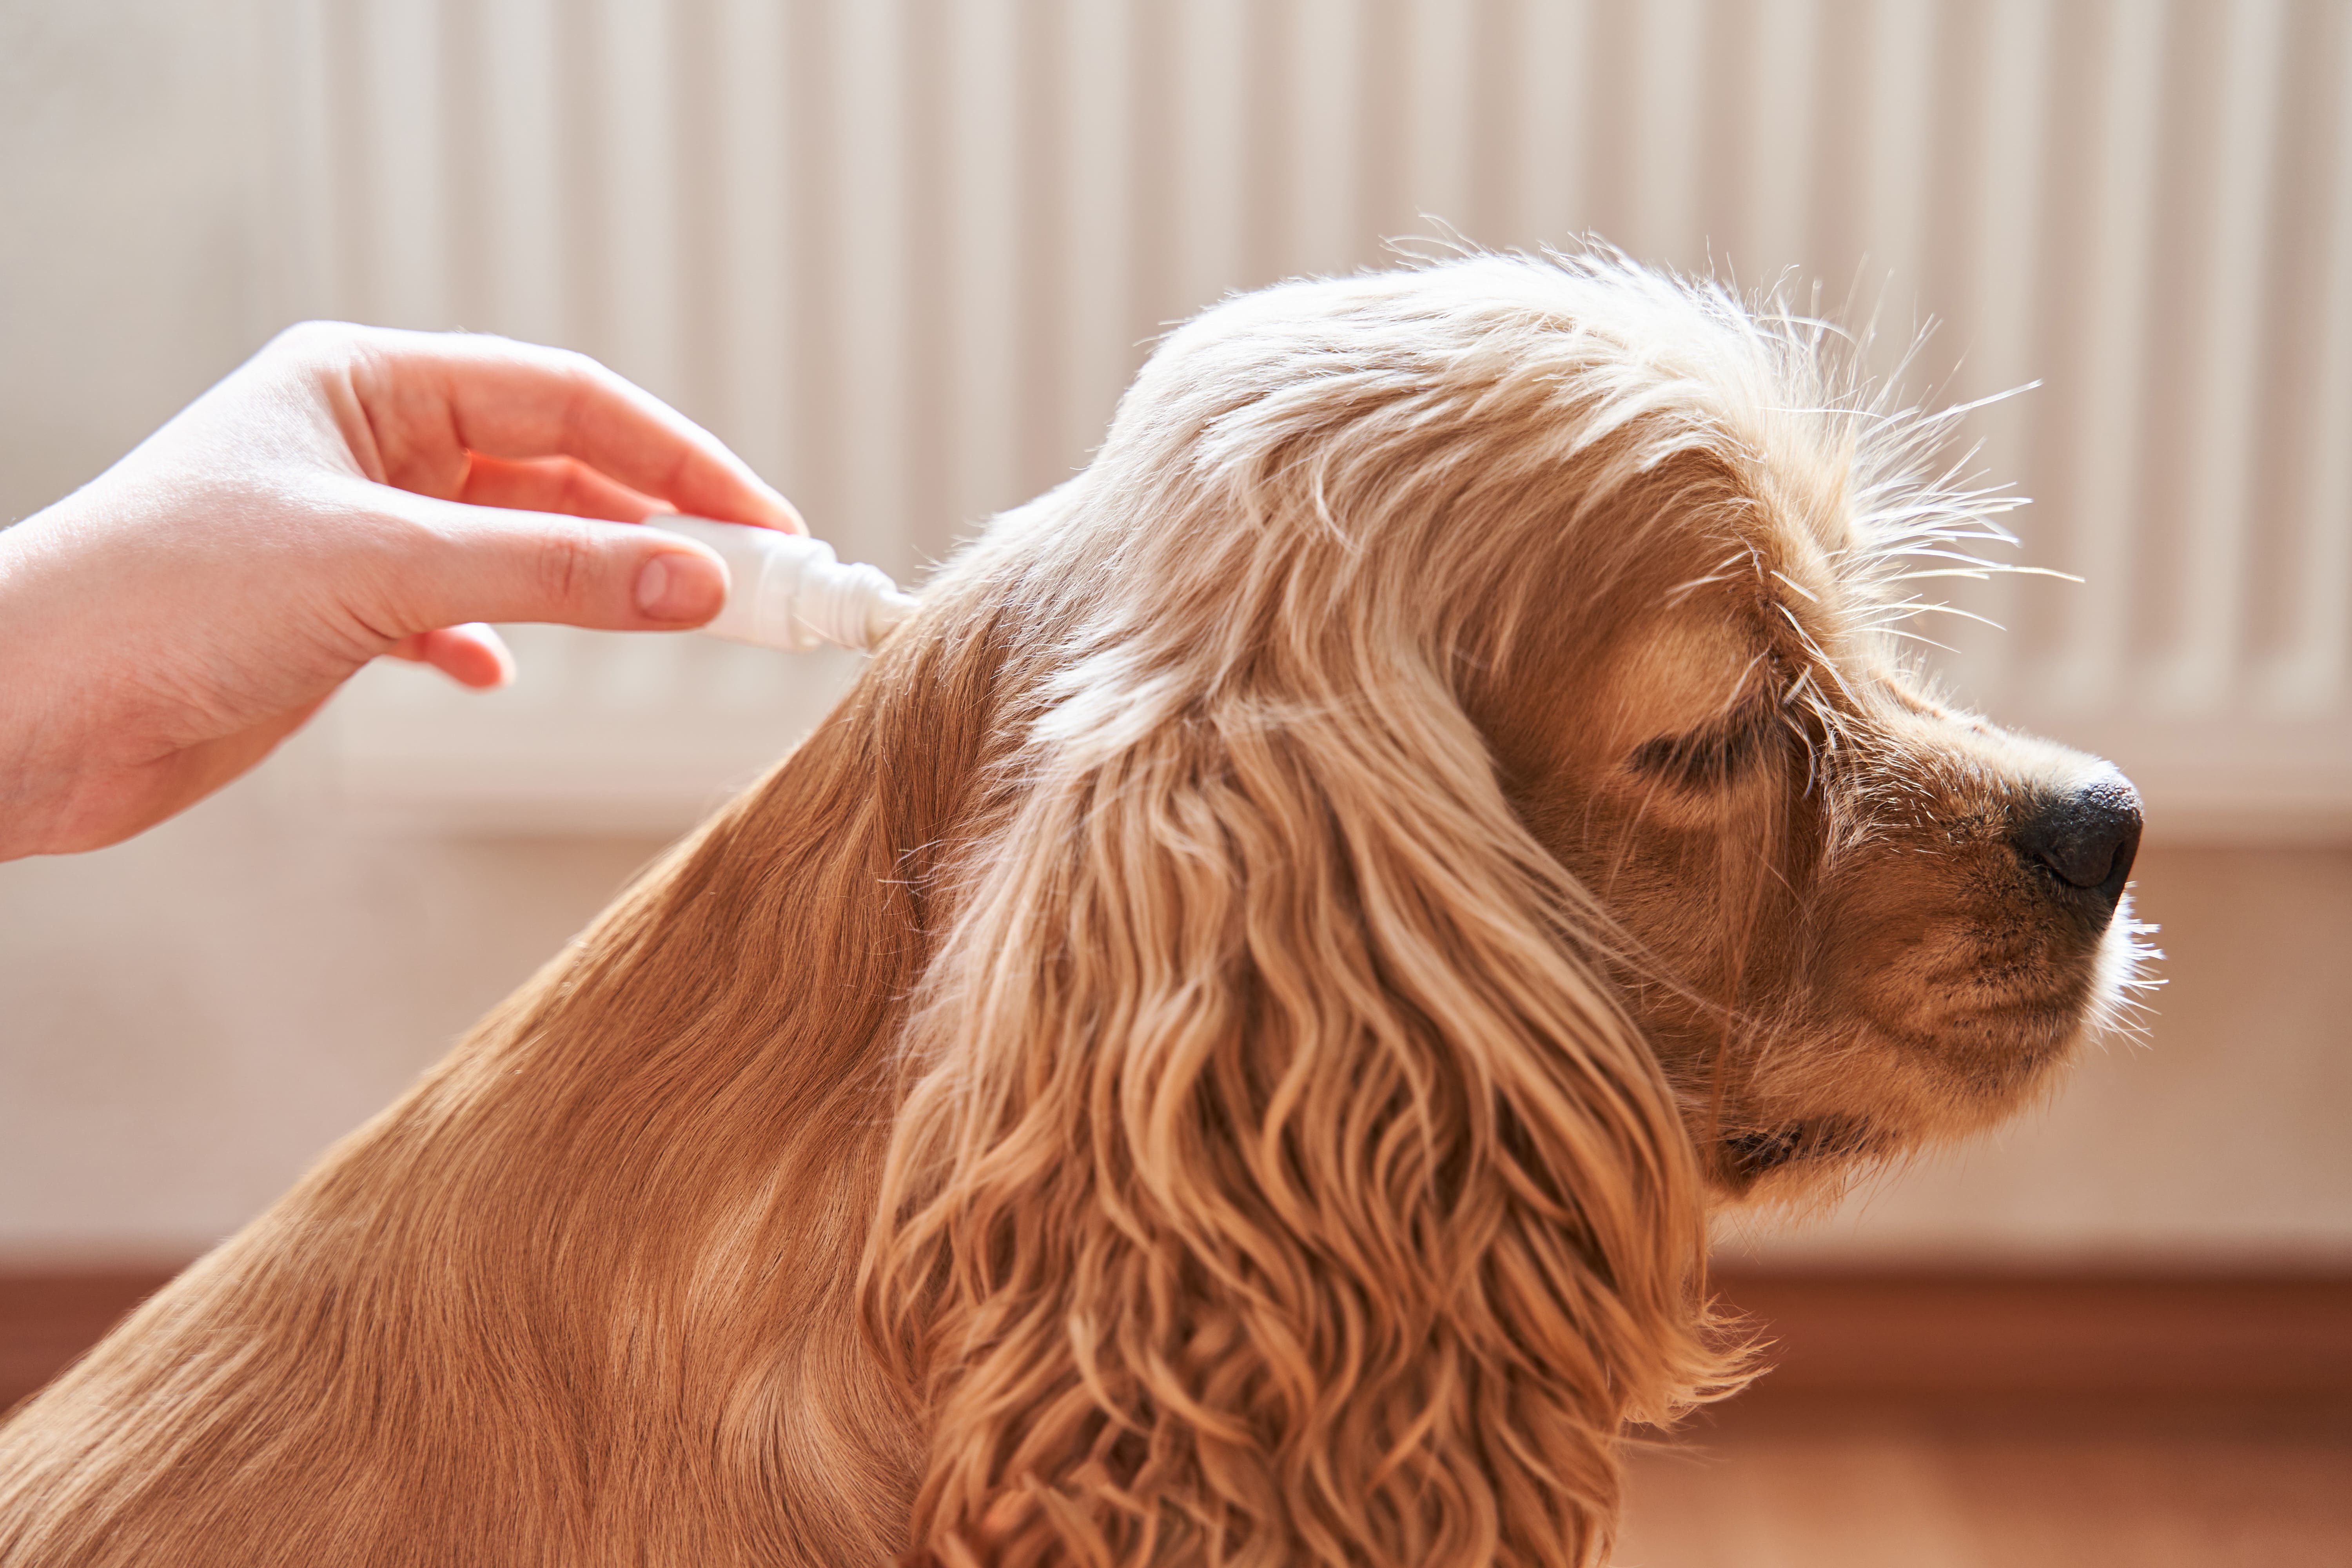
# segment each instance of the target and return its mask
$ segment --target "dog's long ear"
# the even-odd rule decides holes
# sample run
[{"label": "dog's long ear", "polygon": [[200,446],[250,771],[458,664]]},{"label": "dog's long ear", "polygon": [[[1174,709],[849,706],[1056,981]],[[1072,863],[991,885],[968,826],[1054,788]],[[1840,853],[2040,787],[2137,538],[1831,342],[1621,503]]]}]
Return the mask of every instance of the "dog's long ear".
[{"label": "dog's long ear", "polygon": [[1593,929],[1563,876],[1510,816],[1471,723],[1433,676],[1371,701],[1278,707],[1244,699],[1150,715],[1149,697],[1039,744],[1014,816],[978,857],[909,1034],[912,1082],[895,1139],[866,1297],[872,1329],[930,1390],[937,1427],[912,1533],[916,1561],[962,1563],[1459,1564],[1582,1562],[1601,1551],[1615,1508],[1620,1423],[1664,1416],[1718,1372],[1696,1300],[1705,1240],[1694,1163],[1665,1086],[1579,950]]}]

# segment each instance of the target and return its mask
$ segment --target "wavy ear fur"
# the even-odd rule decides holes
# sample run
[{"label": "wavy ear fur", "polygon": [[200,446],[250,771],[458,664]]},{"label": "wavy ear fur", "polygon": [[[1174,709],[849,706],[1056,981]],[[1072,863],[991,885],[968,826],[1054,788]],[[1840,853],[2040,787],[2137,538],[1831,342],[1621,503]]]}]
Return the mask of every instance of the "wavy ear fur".
[{"label": "wavy ear fur", "polygon": [[1618,1434],[1737,1379],[1706,1334],[1701,1179],[1671,1091],[1601,976],[1606,917],[1513,813],[1464,691],[1502,678],[1539,595],[1605,596],[1611,573],[1662,519],[1687,530],[1675,465],[1742,450],[1708,399],[1726,381],[1778,388],[1733,307],[1605,258],[1553,264],[1484,258],[1427,273],[1300,283],[1235,300],[1178,332],[1152,357],[1086,474],[995,526],[948,576],[972,603],[1008,606],[995,803],[949,873],[949,922],[908,1013],[900,1102],[861,1292],[869,1329],[931,1411],[930,1457],[908,1539],[940,1564],[1409,1568],[1597,1561],[1616,1516]]},{"label": "wavy ear fur", "polygon": [[1693,1310],[1704,1239],[1691,1154],[1654,1063],[1575,950],[1590,917],[1506,805],[1471,724],[1433,676],[1358,703],[1289,708],[1237,697],[1119,726],[1110,744],[1041,739],[1015,817],[978,859],[910,1029],[913,1082],[893,1142],[866,1299],[877,1330],[928,1385],[937,1425],[910,1539],[944,1563],[1459,1564],[1582,1562],[1601,1549],[1615,1506],[1620,1423],[1664,1417],[1717,1369]]}]

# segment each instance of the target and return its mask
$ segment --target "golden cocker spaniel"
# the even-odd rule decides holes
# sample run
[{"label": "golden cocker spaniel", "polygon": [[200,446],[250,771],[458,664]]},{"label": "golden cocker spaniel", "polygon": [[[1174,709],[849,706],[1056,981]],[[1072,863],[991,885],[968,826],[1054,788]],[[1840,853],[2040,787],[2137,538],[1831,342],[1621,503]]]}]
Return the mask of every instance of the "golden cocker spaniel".
[{"label": "golden cocker spaniel", "polygon": [[1601,256],[1464,259],[1263,290],[1206,311],[1151,356],[1092,465],[965,546],[816,733],[673,852],[415,1089],[0,1429],[0,1559],[16,1568],[488,1565],[1529,1565],[1597,1562],[1618,1505],[1620,1430],[1737,1384],[1747,1363],[1704,1295],[1709,1205],[1832,1190],[1871,1163],[1983,1127],[2035,1096],[2131,984],[2136,796],[2110,766],[1993,727],[1936,699],[1891,640],[1921,574],[1967,571],[1989,502],[1922,476],[1946,426],[1866,401],[1808,324]]}]

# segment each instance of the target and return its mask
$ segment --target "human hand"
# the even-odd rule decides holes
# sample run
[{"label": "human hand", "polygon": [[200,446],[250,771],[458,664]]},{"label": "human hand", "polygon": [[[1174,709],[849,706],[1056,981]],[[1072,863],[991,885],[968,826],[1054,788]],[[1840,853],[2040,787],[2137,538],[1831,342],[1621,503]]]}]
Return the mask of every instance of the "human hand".
[{"label": "human hand", "polygon": [[669,510],[804,532],[793,509],[705,431],[590,359],[499,339],[310,323],[284,332],[88,487],[0,533],[0,858],[92,848],[131,837],[207,795],[256,764],[363,664],[383,654],[430,663],[469,687],[496,687],[512,677],[512,659],[485,621],[549,621],[610,629],[684,629],[708,621],[724,604],[725,570],[712,552],[679,536],[623,525]]}]

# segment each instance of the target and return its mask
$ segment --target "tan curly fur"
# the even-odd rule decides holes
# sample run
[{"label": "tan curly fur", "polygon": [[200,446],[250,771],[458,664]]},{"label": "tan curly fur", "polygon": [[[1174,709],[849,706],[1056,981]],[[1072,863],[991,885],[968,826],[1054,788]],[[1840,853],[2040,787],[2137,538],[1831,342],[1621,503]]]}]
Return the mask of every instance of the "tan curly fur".
[{"label": "tan curly fur", "polygon": [[1706,1307],[1708,1204],[1832,1190],[1862,1166],[1982,1125],[2032,1096],[2130,978],[2130,926],[2053,898],[2010,844],[2021,816],[2113,771],[1948,710],[1886,641],[1908,578],[1985,530],[1990,502],[1920,477],[1939,426],[1864,403],[1806,324],[1600,256],[1465,260],[1268,290],[1222,304],[1160,345],[1086,472],[992,525],[943,569],[838,711],[772,774],[677,849],[424,1082],[0,1430],[0,1561],[21,1565],[421,1563],[1511,1565],[1601,1561],[1614,1521],[1621,1434],[1737,1384],[1745,1363]]}]

